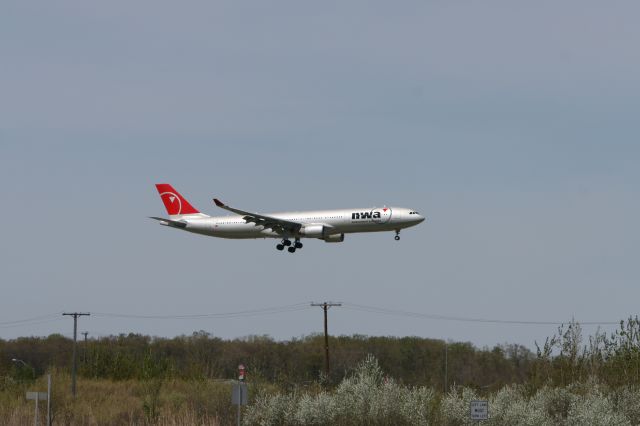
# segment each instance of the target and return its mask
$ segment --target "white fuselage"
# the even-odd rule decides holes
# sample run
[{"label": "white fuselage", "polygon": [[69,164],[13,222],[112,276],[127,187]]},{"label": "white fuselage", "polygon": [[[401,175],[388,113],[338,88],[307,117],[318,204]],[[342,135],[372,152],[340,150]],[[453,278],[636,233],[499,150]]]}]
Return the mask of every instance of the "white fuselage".
[{"label": "white fuselage", "polygon": [[[347,209],[298,212],[288,212],[267,214],[271,217],[304,224],[297,235],[285,235],[285,237],[314,238],[322,238],[349,233],[389,231],[398,231],[421,223],[425,218],[413,210],[405,208],[386,207],[382,208]],[[186,223],[184,230],[195,233],[222,238],[245,239],[254,238],[282,238],[283,234],[253,223],[247,223],[242,216],[237,215],[218,217],[210,217],[199,213],[191,215],[172,216],[172,219]]]}]

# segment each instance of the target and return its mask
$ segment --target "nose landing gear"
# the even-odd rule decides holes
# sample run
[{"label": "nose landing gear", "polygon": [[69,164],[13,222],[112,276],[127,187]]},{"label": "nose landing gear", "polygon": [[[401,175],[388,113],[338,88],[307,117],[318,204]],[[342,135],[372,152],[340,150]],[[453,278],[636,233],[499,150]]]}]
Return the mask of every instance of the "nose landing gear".
[{"label": "nose landing gear", "polygon": [[396,234],[394,238],[397,241],[401,240],[400,239],[400,230],[396,230],[396,232],[395,230]]}]

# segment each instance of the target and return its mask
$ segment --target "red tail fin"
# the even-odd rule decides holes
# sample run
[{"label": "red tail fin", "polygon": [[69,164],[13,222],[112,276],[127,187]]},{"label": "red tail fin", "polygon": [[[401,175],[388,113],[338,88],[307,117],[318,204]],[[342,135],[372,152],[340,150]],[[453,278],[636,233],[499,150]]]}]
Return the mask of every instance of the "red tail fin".
[{"label": "red tail fin", "polygon": [[157,189],[169,215],[194,214],[200,212],[192,206],[184,197],[169,184],[156,184]]}]

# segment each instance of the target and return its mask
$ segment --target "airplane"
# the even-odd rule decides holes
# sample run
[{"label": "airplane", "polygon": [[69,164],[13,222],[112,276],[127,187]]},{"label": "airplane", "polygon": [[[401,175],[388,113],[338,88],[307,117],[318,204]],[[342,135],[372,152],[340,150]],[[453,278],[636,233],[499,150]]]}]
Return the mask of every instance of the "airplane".
[{"label": "airplane", "polygon": [[231,216],[212,217],[202,213],[195,208],[177,191],[169,183],[155,184],[170,218],[150,217],[162,225],[202,235],[231,239],[277,238],[282,240],[275,247],[281,252],[286,246],[290,254],[303,247],[301,238],[315,238],[331,243],[343,242],[346,234],[350,233],[395,231],[395,241],[400,240],[400,231],[423,222],[425,218],[413,209],[392,207],[329,210],[262,214],[245,211],[228,206],[215,197],[213,200],[216,206],[235,214]]}]

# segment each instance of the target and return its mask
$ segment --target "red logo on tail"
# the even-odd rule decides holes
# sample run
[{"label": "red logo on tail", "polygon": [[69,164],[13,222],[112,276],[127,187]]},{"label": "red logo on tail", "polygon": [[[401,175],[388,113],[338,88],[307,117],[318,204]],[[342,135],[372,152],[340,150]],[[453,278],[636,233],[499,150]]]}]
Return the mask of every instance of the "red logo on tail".
[{"label": "red logo on tail", "polygon": [[170,215],[191,214],[198,213],[200,212],[196,209],[169,184],[156,184],[156,187],[164,204],[168,214]]}]

